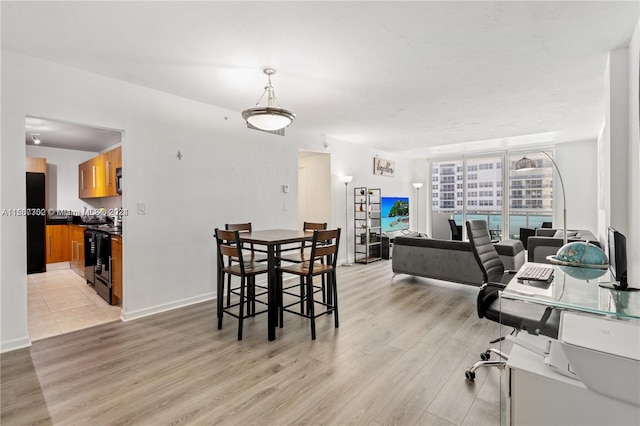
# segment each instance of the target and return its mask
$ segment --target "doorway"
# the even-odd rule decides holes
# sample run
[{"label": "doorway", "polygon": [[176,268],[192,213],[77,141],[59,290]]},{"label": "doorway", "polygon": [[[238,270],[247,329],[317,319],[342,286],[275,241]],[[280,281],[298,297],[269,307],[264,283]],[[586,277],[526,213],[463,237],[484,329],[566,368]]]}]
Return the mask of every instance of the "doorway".
[{"label": "doorway", "polygon": [[44,262],[35,272],[27,274],[27,313],[29,337],[33,341],[105,323],[120,320],[121,306],[111,305],[99,296],[83,274],[85,270],[84,257],[86,243],[83,237],[73,236],[72,230],[79,227],[72,224],[82,215],[97,211],[101,206],[110,211],[122,207],[121,195],[89,198],[80,198],[79,165],[102,155],[106,155],[114,149],[121,150],[124,131],[42,117],[26,116],[25,121],[26,158],[38,161],[27,161],[27,174],[34,174],[30,164],[40,164],[37,174],[44,182],[42,198],[43,210],[42,220],[36,225],[42,228],[39,233],[29,232],[28,241],[36,236]]},{"label": "doorway", "polygon": [[305,151],[299,151],[298,178],[298,228],[302,230],[304,222],[326,223],[331,227],[331,154]]}]

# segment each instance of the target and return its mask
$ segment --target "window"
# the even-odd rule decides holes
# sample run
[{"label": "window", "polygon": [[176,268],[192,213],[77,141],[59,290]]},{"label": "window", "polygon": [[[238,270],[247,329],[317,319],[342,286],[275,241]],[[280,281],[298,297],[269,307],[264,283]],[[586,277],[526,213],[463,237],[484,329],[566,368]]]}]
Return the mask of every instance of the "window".
[{"label": "window", "polygon": [[543,153],[531,153],[526,156],[536,162],[536,169],[530,170],[514,171],[514,163],[521,158],[523,154],[511,155],[509,159],[509,185],[507,194],[509,198],[508,208],[509,212],[509,234],[518,236],[521,228],[533,228],[540,227],[543,221],[552,221],[553,207],[552,203],[553,197],[553,166],[551,162]]}]

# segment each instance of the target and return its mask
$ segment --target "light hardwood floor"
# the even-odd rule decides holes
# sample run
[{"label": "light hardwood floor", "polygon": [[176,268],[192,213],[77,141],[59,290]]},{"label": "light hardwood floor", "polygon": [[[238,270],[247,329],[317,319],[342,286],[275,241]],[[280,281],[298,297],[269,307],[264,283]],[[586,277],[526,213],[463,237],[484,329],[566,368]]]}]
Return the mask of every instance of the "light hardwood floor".
[{"label": "light hardwood floor", "polygon": [[266,334],[266,314],[245,321],[244,340],[236,341],[237,319],[225,317],[222,331],[216,328],[215,301],[207,302],[133,321],[110,323],[37,341],[30,348],[1,354],[1,424],[107,425],[250,424],[350,424],[499,425],[501,373],[496,369],[479,369],[475,383],[465,382],[464,371],[499,333],[498,324],[476,317],[477,287],[440,282],[400,275],[392,279],[390,260],[365,265],[339,268],[340,328],[334,329],[331,316],[317,319],[317,341],[311,341],[308,320],[287,313],[277,340],[269,343]]}]

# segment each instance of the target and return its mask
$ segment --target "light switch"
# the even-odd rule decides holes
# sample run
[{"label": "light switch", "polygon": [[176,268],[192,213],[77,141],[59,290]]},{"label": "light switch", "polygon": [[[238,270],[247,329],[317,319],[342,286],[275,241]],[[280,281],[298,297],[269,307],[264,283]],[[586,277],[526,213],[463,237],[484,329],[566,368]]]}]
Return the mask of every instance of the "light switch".
[{"label": "light switch", "polygon": [[146,215],[147,211],[147,206],[146,202],[138,202],[137,205],[137,211],[139,215]]},{"label": "light switch", "polygon": [[286,184],[282,186],[282,189],[284,193],[289,193],[289,185],[286,185]]}]

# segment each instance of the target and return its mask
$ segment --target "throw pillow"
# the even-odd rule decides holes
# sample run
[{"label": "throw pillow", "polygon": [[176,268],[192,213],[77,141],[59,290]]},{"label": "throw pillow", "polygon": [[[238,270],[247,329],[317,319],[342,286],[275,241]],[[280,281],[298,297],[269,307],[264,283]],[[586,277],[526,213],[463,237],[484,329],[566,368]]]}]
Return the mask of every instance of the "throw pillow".
[{"label": "throw pillow", "polygon": [[[563,238],[563,236],[564,232],[561,230],[557,230],[554,235],[554,238]],[[577,237],[577,231],[567,231],[567,238]]]}]

